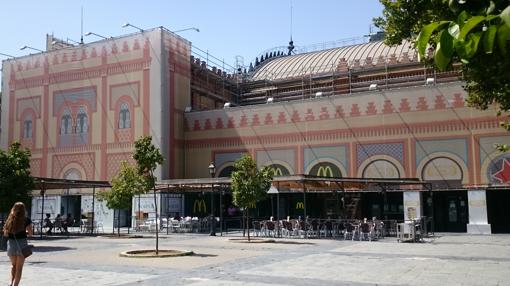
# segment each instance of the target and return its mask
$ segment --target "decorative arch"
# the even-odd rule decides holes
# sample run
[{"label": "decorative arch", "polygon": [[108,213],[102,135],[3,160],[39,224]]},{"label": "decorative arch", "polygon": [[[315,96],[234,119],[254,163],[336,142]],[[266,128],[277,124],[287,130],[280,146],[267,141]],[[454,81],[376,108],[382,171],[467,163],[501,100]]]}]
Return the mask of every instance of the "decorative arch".
[{"label": "decorative arch", "polygon": [[62,135],[65,135],[73,133],[72,130],[72,122],[71,109],[69,108],[64,108],[64,109],[61,116],[60,117],[59,125],[60,133],[58,134]]},{"label": "decorative arch", "polygon": [[468,184],[468,169],[464,162],[461,158],[454,154],[445,152],[434,152],[436,153],[429,154],[428,158],[421,161],[418,165],[417,169],[417,173],[422,180],[459,180],[464,184]]},{"label": "decorative arch", "polygon": [[121,142],[129,142],[134,140],[134,135],[135,113],[134,111],[135,105],[133,101],[133,98],[127,95],[124,95],[117,98],[114,103],[115,121],[116,125],[115,132],[116,133],[115,140]]},{"label": "decorative arch", "polygon": [[[481,184],[506,184],[510,183],[510,153],[506,153],[502,154],[501,152],[497,150],[490,154],[489,154],[482,164],[481,168],[482,180]],[[485,176],[482,175],[485,174]]]},{"label": "decorative arch", "polygon": [[290,175],[290,171],[284,166],[280,164],[272,164],[268,166],[273,170],[273,176],[286,176]]},{"label": "decorative arch", "polygon": [[80,106],[77,113],[76,120],[76,133],[79,134],[87,134],[88,132],[89,127],[87,111],[85,106]]},{"label": "decorative arch", "polygon": [[62,170],[59,175],[60,178],[67,179],[71,179],[82,180],[87,177],[85,168],[80,163],[76,162],[71,162],[62,168]]},{"label": "decorative arch", "polygon": [[227,164],[221,167],[217,173],[216,177],[230,177],[232,173],[234,170],[234,165],[231,163],[227,163]]},{"label": "decorative arch", "polygon": [[276,166],[274,167],[279,167],[282,172],[282,175],[286,175],[285,174],[289,175],[294,174],[294,170],[290,164],[284,161],[280,160],[270,160],[261,164],[261,166],[267,166],[271,167]]},{"label": "decorative arch", "polygon": [[345,176],[346,172],[345,168],[338,162],[334,160],[327,158],[321,158],[311,162],[305,171],[305,175],[306,174],[317,176],[332,177],[341,177]]},{"label": "decorative arch", "polygon": [[368,177],[377,178],[399,178],[405,175],[405,170],[400,162],[396,159],[390,156],[386,155],[376,155],[368,158],[360,164],[360,166],[358,169],[358,177],[364,178]]}]

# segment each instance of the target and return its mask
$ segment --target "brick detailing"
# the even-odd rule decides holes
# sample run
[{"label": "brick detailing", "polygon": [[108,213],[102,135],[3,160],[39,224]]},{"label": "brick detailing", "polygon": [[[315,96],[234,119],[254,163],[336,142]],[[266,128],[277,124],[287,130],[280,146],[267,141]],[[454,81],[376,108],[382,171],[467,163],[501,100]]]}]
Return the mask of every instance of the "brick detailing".
[{"label": "brick detailing", "polygon": [[457,93],[454,95],[453,107],[457,108],[461,108],[465,106],[465,103],[461,94]]},{"label": "brick detailing", "polygon": [[314,121],[315,119],[315,117],[313,112],[311,108],[308,108],[305,116],[305,120],[308,121]]},{"label": "brick detailing", "polygon": [[294,110],[292,115],[291,118],[291,122],[300,122],[301,120],[299,114],[300,113],[296,110]]},{"label": "brick detailing", "polygon": [[259,116],[258,114],[254,114],[252,118],[251,126],[259,126],[260,124]]},{"label": "brick detailing", "polygon": [[272,125],[273,123],[273,119],[271,113],[266,113],[265,119],[264,120],[264,124],[267,125]]},{"label": "brick detailing", "polygon": [[247,127],[248,123],[248,121],[246,115],[242,115],[240,121],[239,126],[242,127]]},{"label": "brick detailing", "polygon": [[211,130],[212,128],[211,120],[208,117],[205,121],[204,128],[204,130]]},{"label": "brick detailing", "polygon": [[133,50],[139,50],[140,48],[140,44],[138,39],[135,39],[134,42],[133,46]]},{"label": "brick detailing", "polygon": [[128,152],[123,153],[107,154],[107,178],[111,178],[115,176],[119,173],[122,160],[123,161],[127,161],[129,164],[134,165],[136,164],[135,160],[132,157],[132,153]]},{"label": "brick detailing", "polygon": [[85,177],[81,178],[85,180],[90,179],[95,179],[94,171],[95,169],[95,153],[74,153],[72,154],[54,155],[52,162],[53,167],[52,170],[52,176],[55,178],[60,178],[62,175],[65,167],[71,163],[79,164],[86,172]]},{"label": "brick detailing", "polygon": [[426,101],[425,98],[426,97],[419,97],[416,108],[417,111],[424,111],[428,110],[428,106]]},{"label": "brick detailing", "polygon": [[218,119],[217,117],[215,129],[223,129],[224,127],[223,121],[221,117],[219,117]]},{"label": "brick detailing", "polygon": [[366,113],[368,115],[375,115],[377,114],[377,110],[375,105],[374,102],[369,102],[367,106]]},{"label": "brick detailing", "polygon": [[343,110],[343,107],[341,105],[337,105],[339,106],[336,106],[335,118],[342,118],[346,115],[345,114]]},{"label": "brick detailing", "polygon": [[385,114],[389,114],[394,112],[394,108],[392,102],[389,100],[385,100],[383,108],[383,113]]},{"label": "brick detailing", "polygon": [[351,109],[350,116],[352,117],[356,117],[361,115],[360,112],[358,104],[352,104]]},{"label": "brick detailing", "polygon": [[357,166],[359,167],[364,161],[373,156],[378,155],[387,155],[399,161],[404,166],[404,150],[403,143],[387,143],[385,144],[357,144]]},{"label": "brick detailing", "polygon": [[117,54],[118,52],[118,48],[115,42],[112,43],[111,52],[113,54]]},{"label": "brick detailing", "polygon": [[402,112],[410,112],[411,109],[410,106],[409,102],[407,98],[403,98],[400,103],[399,111]]},{"label": "brick detailing", "polygon": [[327,107],[321,107],[320,115],[319,116],[320,120],[325,120],[329,119],[329,115]]},{"label": "brick detailing", "polygon": [[125,42],[124,40],[123,45],[122,52],[129,52],[129,46],[126,40]]},{"label": "brick detailing", "polygon": [[230,128],[235,128],[235,122],[234,117],[231,116],[228,118],[228,122],[227,127]]},{"label": "brick detailing", "polygon": [[41,164],[42,160],[40,159],[31,159],[30,162],[30,168],[31,176],[33,176],[37,177],[41,176]]},{"label": "brick detailing", "polygon": [[282,124],[286,123],[286,117],[284,112],[279,112],[278,120],[278,124]]},{"label": "brick detailing", "polygon": [[201,129],[200,122],[198,119],[194,121],[194,123],[193,130],[196,131]]},{"label": "brick detailing", "polygon": [[97,51],[95,47],[93,47],[92,50],[91,54],[91,58],[96,58],[98,56]]},{"label": "brick detailing", "polygon": [[435,99],[435,102],[434,109],[446,109],[446,102],[445,104],[444,96],[440,95],[437,95]]}]

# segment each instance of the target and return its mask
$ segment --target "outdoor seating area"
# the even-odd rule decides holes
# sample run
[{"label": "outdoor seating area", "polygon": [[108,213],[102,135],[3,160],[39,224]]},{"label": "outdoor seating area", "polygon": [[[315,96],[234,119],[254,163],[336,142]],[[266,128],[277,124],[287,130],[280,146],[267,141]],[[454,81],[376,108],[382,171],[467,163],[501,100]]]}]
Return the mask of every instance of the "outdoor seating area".
[{"label": "outdoor seating area", "polygon": [[286,220],[271,220],[253,221],[252,226],[253,232],[256,236],[278,238],[300,238],[317,239],[322,238],[350,240],[369,241],[378,240],[388,236],[392,236],[396,235],[397,224],[397,220],[379,220],[375,219],[369,220],[365,219],[361,220],[355,219],[330,219],[308,218],[305,220],[287,218]]},{"label": "outdoor seating area", "polygon": [[142,232],[155,232],[157,227],[161,233],[161,231],[165,231],[168,233],[196,233],[205,232],[210,229],[209,224],[209,220],[207,217],[203,218],[193,217],[185,217],[181,219],[168,218],[164,218],[158,219],[158,223],[156,228],[156,219],[149,219],[137,220],[136,224],[135,231]]}]

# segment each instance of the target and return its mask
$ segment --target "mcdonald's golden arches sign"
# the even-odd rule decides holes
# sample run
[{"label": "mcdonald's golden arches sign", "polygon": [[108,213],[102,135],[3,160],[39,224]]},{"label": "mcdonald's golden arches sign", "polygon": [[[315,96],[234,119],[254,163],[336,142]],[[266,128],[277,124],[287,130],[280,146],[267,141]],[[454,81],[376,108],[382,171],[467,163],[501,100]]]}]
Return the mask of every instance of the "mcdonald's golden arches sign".
[{"label": "mcdonald's golden arches sign", "polygon": [[207,211],[206,204],[204,200],[205,199],[197,199],[194,201],[193,208],[193,212],[196,213],[206,213]]}]

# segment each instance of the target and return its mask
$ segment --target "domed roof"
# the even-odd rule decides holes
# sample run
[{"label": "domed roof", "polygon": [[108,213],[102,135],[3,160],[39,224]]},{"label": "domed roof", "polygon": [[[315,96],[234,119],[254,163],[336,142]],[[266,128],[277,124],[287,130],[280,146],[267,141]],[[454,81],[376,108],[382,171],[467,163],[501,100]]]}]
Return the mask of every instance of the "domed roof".
[{"label": "domed roof", "polygon": [[262,64],[253,74],[251,80],[278,80],[305,76],[306,75],[314,75],[330,73],[338,69],[343,65],[365,67],[369,64],[376,65],[379,61],[394,57],[398,60],[404,57],[411,59],[416,58],[416,50],[411,42],[405,40],[402,44],[395,46],[387,46],[381,41],[367,43],[319,51],[276,58]]}]

